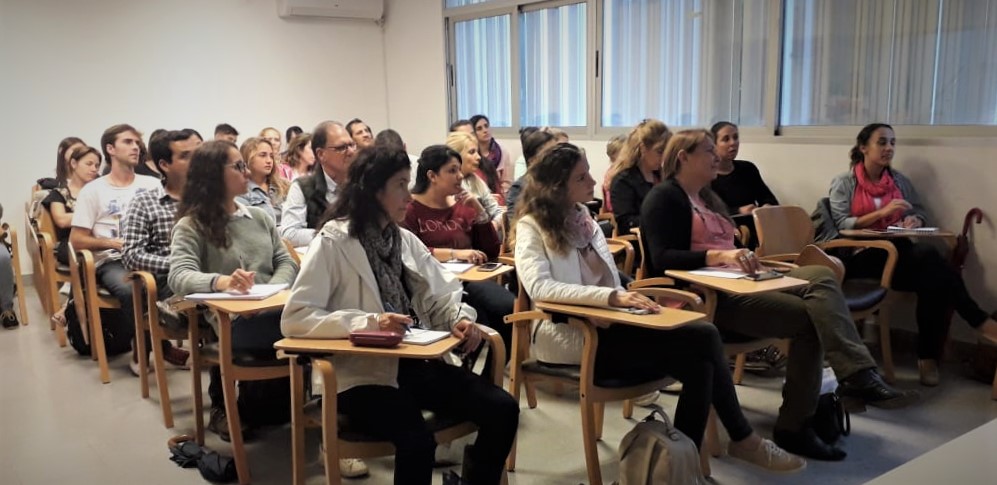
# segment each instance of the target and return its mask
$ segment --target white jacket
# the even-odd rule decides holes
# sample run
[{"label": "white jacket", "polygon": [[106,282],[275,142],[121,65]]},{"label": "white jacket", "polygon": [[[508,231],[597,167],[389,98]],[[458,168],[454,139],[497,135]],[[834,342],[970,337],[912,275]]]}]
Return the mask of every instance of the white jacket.
[{"label": "white jacket", "polygon": [[[605,270],[612,274],[615,288],[585,285],[581,281],[581,270],[578,250],[571,250],[565,255],[557,254],[546,245],[542,231],[531,216],[524,216],[516,224],[515,258],[518,274],[524,289],[534,302],[541,301],[596,306],[609,306],[609,298],[614,291],[622,289],[616,266],[604,236],[598,227],[594,226],[592,245],[606,264]],[[533,357],[547,363],[579,365],[583,348],[583,336],[577,329],[565,324],[556,324],[549,321],[534,323],[532,353]]]},{"label": "white jacket", "polygon": [[[359,240],[348,235],[349,222],[335,220],[327,223],[311,243],[282,315],[281,328],[284,335],[290,337],[333,339],[346,339],[353,330],[378,330],[376,314],[384,312],[376,279],[368,261],[366,253]],[[461,303],[463,285],[433,257],[426,246],[411,232],[401,228],[401,253],[412,306],[423,325],[429,328],[448,331],[464,317],[474,322],[477,316],[474,309]],[[360,385],[381,385],[397,387],[397,359],[378,357],[334,356],[333,362],[337,370],[338,393]]]}]

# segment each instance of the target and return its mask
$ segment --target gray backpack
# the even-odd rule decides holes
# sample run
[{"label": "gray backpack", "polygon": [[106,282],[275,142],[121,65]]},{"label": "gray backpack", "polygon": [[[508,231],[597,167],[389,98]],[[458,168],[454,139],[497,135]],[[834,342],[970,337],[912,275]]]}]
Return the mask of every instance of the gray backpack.
[{"label": "gray backpack", "polygon": [[[700,466],[699,453],[693,441],[674,427],[661,407],[655,405],[652,412],[622,439],[619,450],[621,459],[620,468],[620,485],[707,485]],[[654,419],[656,414],[661,420]]]}]

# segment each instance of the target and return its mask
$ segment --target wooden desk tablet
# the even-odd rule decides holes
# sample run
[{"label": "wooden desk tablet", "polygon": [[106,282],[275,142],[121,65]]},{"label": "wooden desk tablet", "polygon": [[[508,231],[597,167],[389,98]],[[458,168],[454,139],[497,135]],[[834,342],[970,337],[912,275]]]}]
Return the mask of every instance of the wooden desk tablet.
[{"label": "wooden desk tablet", "polygon": [[286,289],[263,300],[205,300],[198,302],[208,308],[229,314],[238,315],[250,314],[283,308],[287,301],[290,293],[290,289]]},{"label": "wooden desk tablet", "polygon": [[480,270],[480,265],[473,267],[462,273],[455,273],[455,276],[460,280],[464,282],[478,282],[492,280],[513,270],[513,266],[503,264],[497,269],[493,271],[484,271]]},{"label": "wooden desk tablet", "polygon": [[462,342],[455,337],[451,336],[428,345],[401,344],[391,348],[354,346],[348,339],[323,339],[285,338],[275,343],[274,347],[288,354],[317,356],[338,354],[347,355],[355,355],[426,359],[434,359],[442,356]]},{"label": "wooden desk tablet", "polygon": [[692,274],[688,271],[668,270],[664,273],[670,277],[692,283],[701,287],[736,295],[747,295],[789,290],[806,286],[810,283],[806,280],[786,276],[764,281],[755,281],[747,279],[730,279]]},{"label": "wooden desk tablet", "polygon": [[678,328],[693,322],[705,319],[706,315],[702,313],[663,307],[660,313],[654,314],[638,315],[599,307],[543,302],[535,302],[536,308],[547,312],[559,313],[582,318],[593,318],[611,322],[624,324],[653,329],[665,330]]},{"label": "wooden desk tablet", "polygon": [[926,239],[938,239],[943,241],[951,248],[955,246],[957,239],[957,235],[949,231],[941,231],[943,230],[929,232],[909,231],[884,231],[865,229],[847,229],[839,231],[840,235],[845,238],[856,239],[882,239],[886,240],[903,238]]}]

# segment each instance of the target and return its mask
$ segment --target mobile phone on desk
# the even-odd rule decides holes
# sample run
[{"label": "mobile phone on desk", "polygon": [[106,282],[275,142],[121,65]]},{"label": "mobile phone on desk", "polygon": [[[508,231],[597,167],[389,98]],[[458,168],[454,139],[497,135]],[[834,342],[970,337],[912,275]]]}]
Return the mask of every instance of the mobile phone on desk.
[{"label": "mobile phone on desk", "polygon": [[496,270],[502,267],[502,263],[493,262],[487,263],[481,265],[476,268],[480,271],[487,272],[497,271]]},{"label": "mobile phone on desk", "polygon": [[647,309],[640,308],[624,307],[609,307],[608,309],[621,312],[628,313],[636,315],[646,315],[651,313],[651,311]]},{"label": "mobile phone on desk", "polygon": [[769,270],[771,271],[758,272],[752,275],[745,275],[744,278],[749,279],[755,281],[762,281],[774,279],[783,277],[784,275],[780,272],[773,270]]}]

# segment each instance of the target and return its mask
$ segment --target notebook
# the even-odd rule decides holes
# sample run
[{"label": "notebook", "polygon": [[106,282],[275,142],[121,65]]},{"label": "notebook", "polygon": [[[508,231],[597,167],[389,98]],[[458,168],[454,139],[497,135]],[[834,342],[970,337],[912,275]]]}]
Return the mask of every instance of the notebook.
[{"label": "notebook", "polygon": [[450,332],[442,331],[429,330],[417,328],[412,328],[403,336],[403,343],[418,345],[428,345],[446,338],[452,334]]},{"label": "notebook", "polygon": [[445,269],[452,273],[456,274],[460,274],[465,272],[474,267],[475,265],[471,263],[455,262],[444,262],[446,263],[441,263]]},{"label": "notebook", "polygon": [[288,284],[256,284],[245,294],[230,291],[209,293],[193,293],[186,296],[187,300],[201,301],[206,300],[263,300],[272,296],[287,288]]}]

